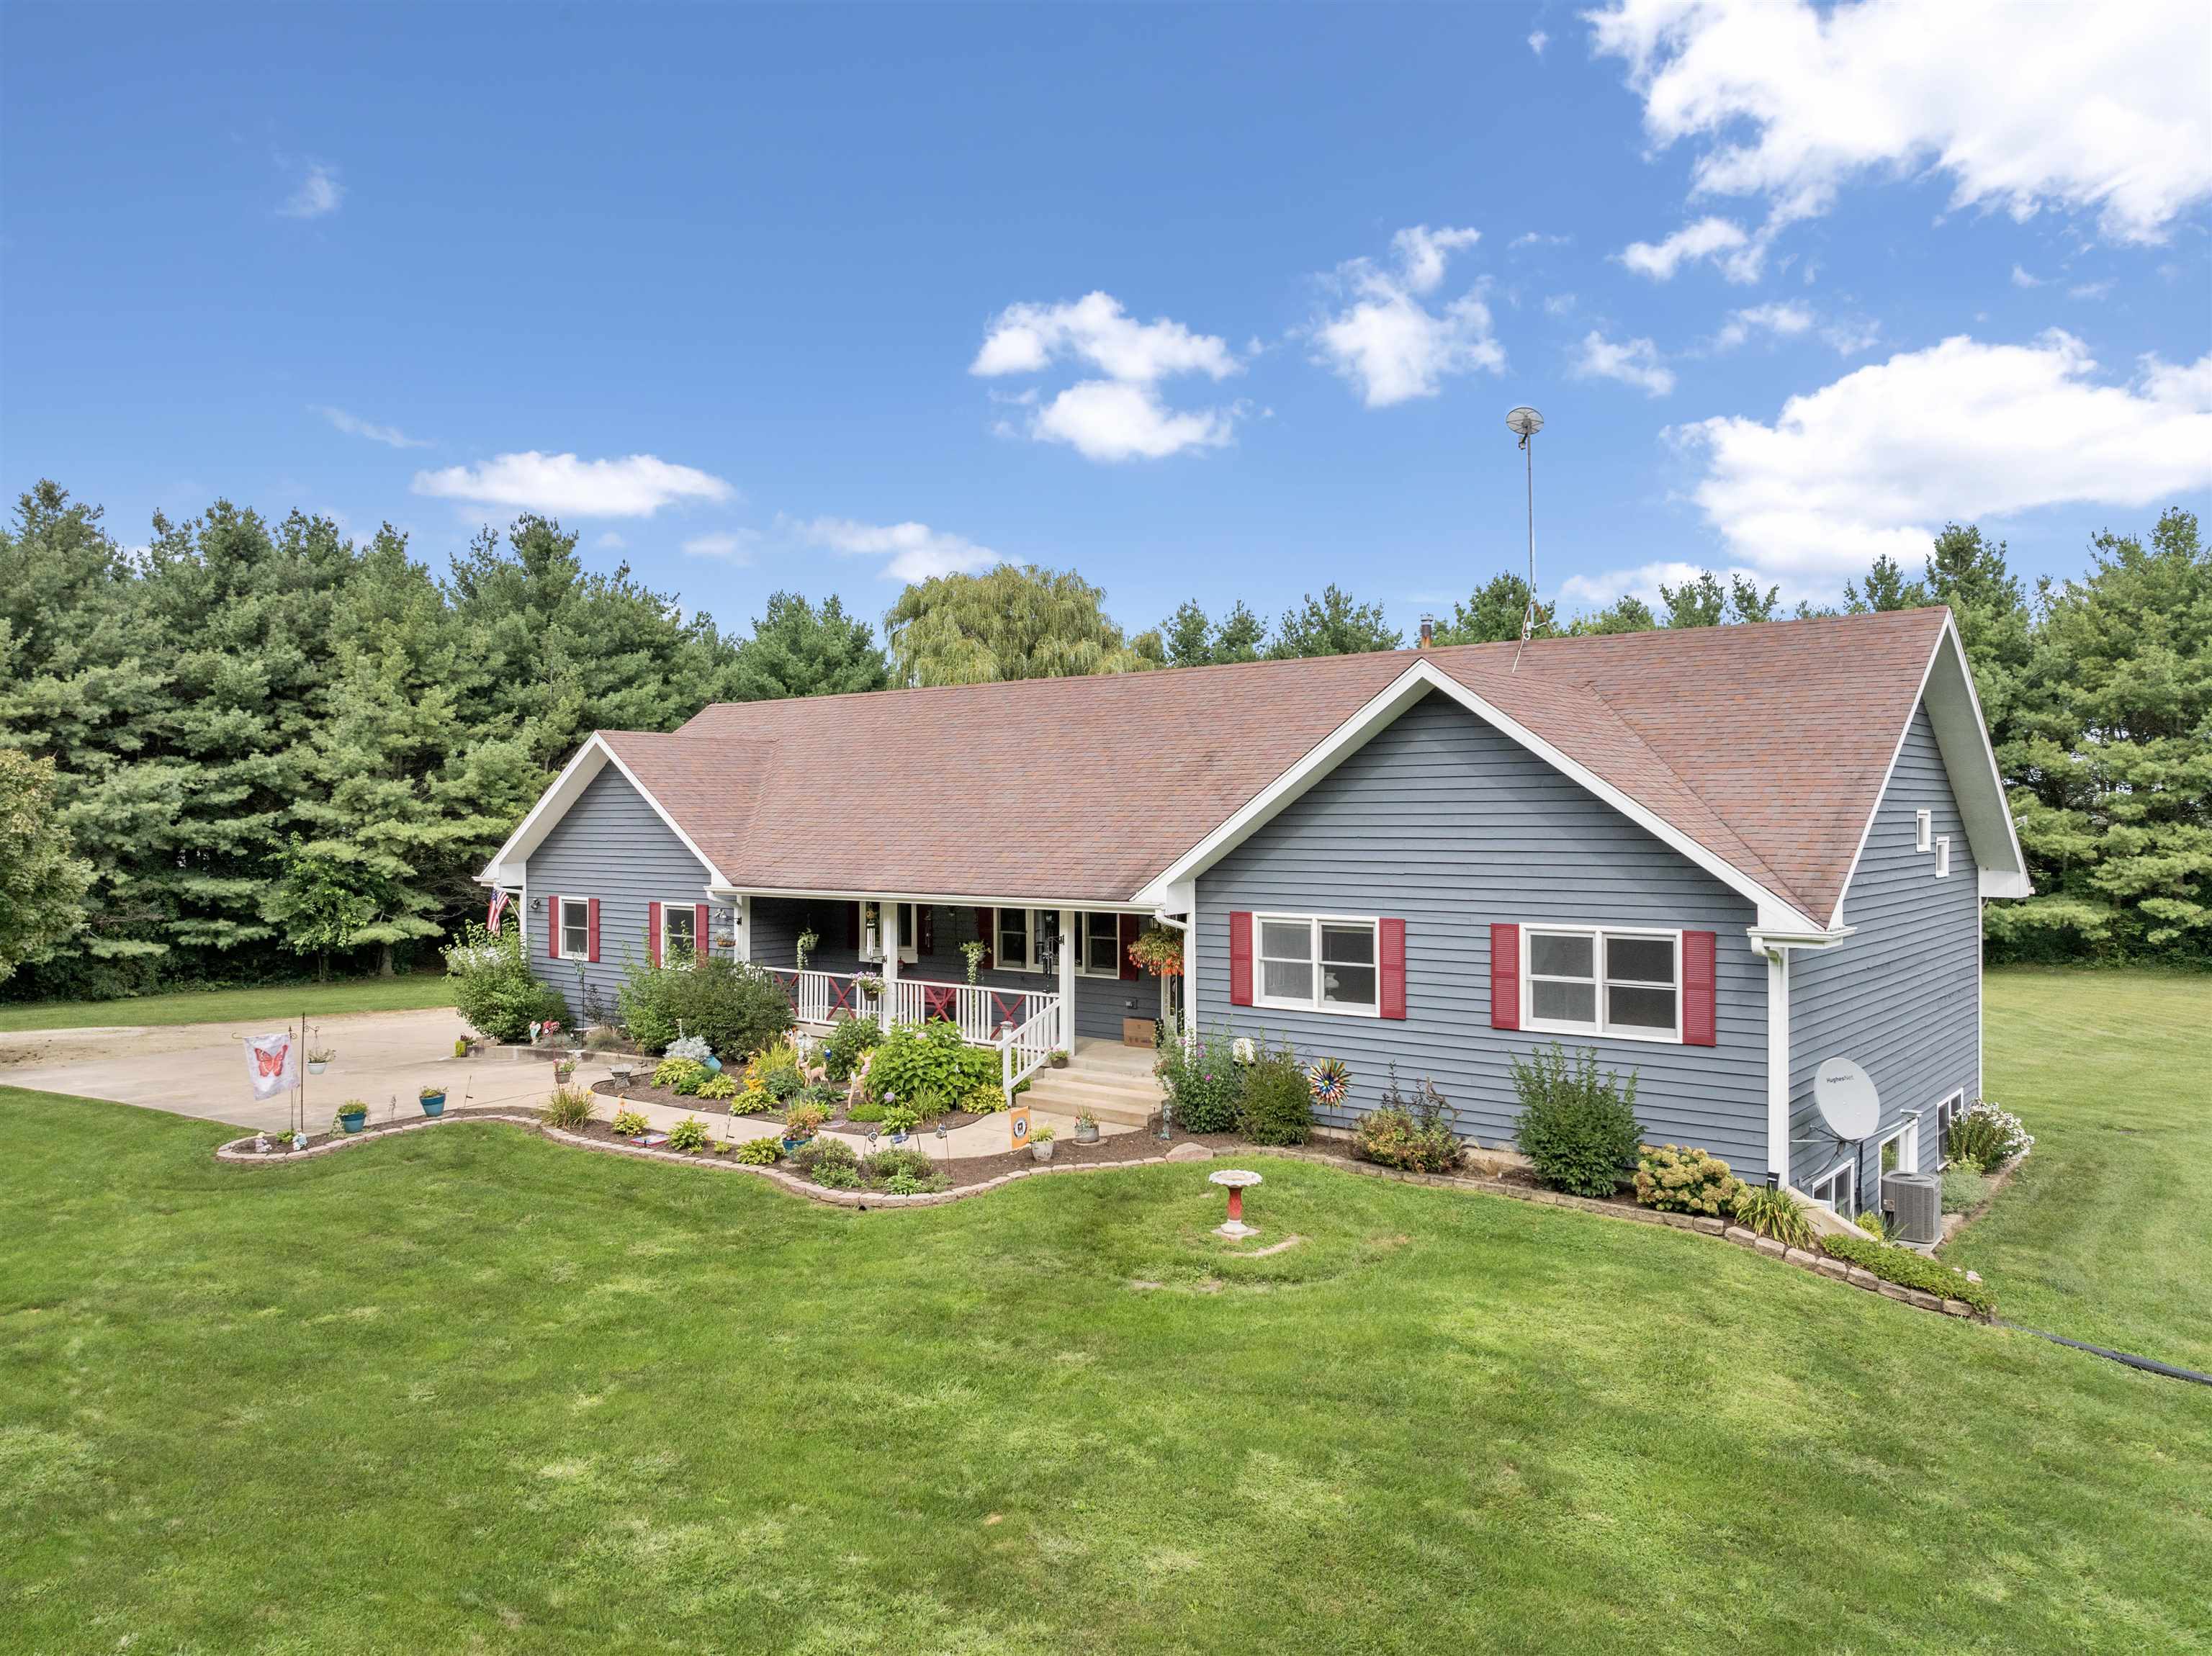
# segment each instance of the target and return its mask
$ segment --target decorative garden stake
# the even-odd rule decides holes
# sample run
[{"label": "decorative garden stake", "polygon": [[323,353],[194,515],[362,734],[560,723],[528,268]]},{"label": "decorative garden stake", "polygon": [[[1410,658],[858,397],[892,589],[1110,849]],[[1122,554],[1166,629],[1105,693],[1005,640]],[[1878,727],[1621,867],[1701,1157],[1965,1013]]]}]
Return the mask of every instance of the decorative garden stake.
[{"label": "decorative garden stake", "polygon": [[1161,1107],[1158,1138],[1163,1142],[1169,1142],[1172,1137],[1172,1123],[1173,1106],[1171,1102],[1164,1102]]},{"label": "decorative garden stake", "polygon": [[1209,1182],[1227,1187],[1229,1191],[1227,1221],[1215,1228],[1215,1233],[1238,1240],[1259,1234],[1258,1228],[1243,1223],[1242,1192],[1244,1187],[1260,1186],[1263,1181],[1261,1175],[1248,1170],[1225,1169],[1209,1174]]}]

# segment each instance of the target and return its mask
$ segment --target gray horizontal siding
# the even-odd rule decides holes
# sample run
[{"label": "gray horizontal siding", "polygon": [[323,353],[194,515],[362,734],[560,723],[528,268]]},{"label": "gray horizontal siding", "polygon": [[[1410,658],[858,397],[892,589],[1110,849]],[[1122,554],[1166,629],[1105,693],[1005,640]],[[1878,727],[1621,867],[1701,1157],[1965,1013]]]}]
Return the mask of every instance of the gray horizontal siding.
[{"label": "gray horizontal siding", "polygon": [[[532,973],[563,993],[574,1020],[586,1014],[586,991],[593,991],[606,1017],[617,1015],[617,995],[628,960],[647,961],[649,903],[708,901],[706,869],[617,768],[602,769],[526,860],[527,895],[531,903],[545,901],[545,913],[527,913]],[[600,900],[600,959],[582,966],[548,957],[547,930],[554,919],[550,900],[556,896]],[[712,930],[729,930],[735,917],[721,906]]]},{"label": "gray horizontal siding", "polygon": [[[1917,709],[1844,898],[1842,919],[1855,935],[1832,949],[1796,954],[1790,967],[1791,1164],[1795,1184],[1808,1186],[1847,1157],[1820,1123],[1812,1099],[1814,1071],[1826,1058],[1848,1056],[1867,1071],[1882,1101],[1876,1140],[1895,1127],[1905,1111],[1923,1111],[1918,1165],[1931,1170],[1941,1156],[1934,1128],[1934,1108],[1942,1098],[1962,1088],[1969,1102],[1978,1095],[1980,911],[1978,872],[1928,714]],[[1950,873],[1938,880],[1934,853],[1917,851],[1915,812],[1932,810],[1934,834],[1951,837]],[[1861,1204],[1872,1208],[1878,1164],[1870,1142],[1861,1163]]]},{"label": "gray horizontal siding", "polygon": [[[796,937],[810,923],[822,940],[807,961],[811,969],[849,974],[858,968],[857,953],[848,944],[849,902],[757,897],[752,900],[754,960],[785,968],[794,965]],[[1149,976],[1130,980],[1077,974],[1075,993],[1076,1032],[1079,1037],[1120,1040],[1123,1017],[1157,1017],[1159,1005],[1158,980]],[[975,910],[970,907],[939,905],[933,908],[933,952],[900,967],[901,977],[939,982],[966,982],[966,963],[960,945],[976,937]],[[978,983],[991,987],[1054,993],[1059,986],[1056,975],[994,970],[979,973]]]},{"label": "gray horizontal siding", "polygon": [[[1753,1180],[1765,1166],[1765,987],[1764,962],[1749,949],[1745,932],[1756,916],[1752,904],[1455,703],[1433,695],[1410,710],[1198,881],[1196,1004],[1202,1027],[1291,1040],[1303,1057],[1340,1056],[1354,1073],[1352,1107],[1324,1118],[1339,1125],[1374,1105],[1392,1059],[1407,1089],[1425,1073],[1449,1099],[1462,1132],[1493,1145],[1510,1141],[1518,1107],[1509,1060],[1548,1044],[1552,1037],[1491,1028],[1488,926],[1494,922],[1651,925],[1717,931],[1717,1046],[1710,1048],[1595,1037],[1561,1038],[1564,1046],[1595,1049],[1602,1066],[1638,1075],[1638,1113],[1648,1139],[1706,1147]],[[1407,1018],[1402,1022],[1229,1005],[1228,917],[1236,909],[1373,914],[1407,920]]]}]

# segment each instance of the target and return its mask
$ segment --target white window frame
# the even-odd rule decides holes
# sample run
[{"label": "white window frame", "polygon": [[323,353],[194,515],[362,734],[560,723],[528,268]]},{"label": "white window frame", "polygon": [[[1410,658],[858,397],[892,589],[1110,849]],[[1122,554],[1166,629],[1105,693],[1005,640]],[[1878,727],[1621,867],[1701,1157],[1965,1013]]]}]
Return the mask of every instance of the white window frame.
[{"label": "white window frame", "polygon": [[[1036,918],[1042,911],[1003,907],[995,911],[994,917],[993,955],[994,970],[1041,975],[1043,971],[1038,949],[1040,931]],[[1006,918],[1011,913],[1024,916],[1024,955],[1019,960],[1010,960],[1006,951]]]},{"label": "white window frame", "polygon": [[[1816,1204],[1855,1223],[1858,1214],[1856,1166],[1854,1161],[1847,1160],[1837,1164],[1807,1186],[1805,1194]],[[1837,1204],[1835,1197],[1841,1188],[1848,1188],[1852,1205],[1849,1212]],[[1820,1192],[1825,1188],[1831,1189],[1831,1195],[1824,1198]]]},{"label": "white window frame", "polygon": [[[1075,972],[1079,977],[1120,979],[1121,953],[1120,938],[1121,914],[1117,912],[1097,911],[1076,911]],[[1104,970],[1092,968],[1089,957],[1089,947],[1094,934],[1093,921],[1106,920],[1113,926],[1114,948],[1112,966]]]},{"label": "white window frame", "polygon": [[[1520,925],[1520,1027],[1526,1031],[1679,1045],[1683,1044],[1686,988],[1684,981],[1682,929],[1533,922]],[[1639,1026],[1611,1026],[1605,1020],[1607,980],[1604,939],[1608,937],[1666,939],[1672,943],[1675,1018],[1672,1032]],[[1593,939],[1596,1019],[1591,1024],[1538,1018],[1534,1012],[1533,938],[1539,934],[1584,936]],[[1638,980],[1623,980],[1624,986],[1634,986]]]},{"label": "white window frame", "polygon": [[[590,934],[590,898],[562,895],[557,899],[561,911],[556,917],[561,944],[560,958],[565,961],[588,961]],[[584,938],[581,947],[572,952],[568,947],[568,913],[570,905],[574,905],[579,914],[576,927]]]},{"label": "white window frame", "polygon": [[[696,931],[696,907],[695,900],[672,901],[664,899],[660,903],[660,931],[658,955],[663,966],[672,965],[670,925],[672,915],[680,911]],[[700,940],[695,937],[692,955],[687,964],[696,963],[701,956]]]},{"label": "white window frame", "polygon": [[1954,1089],[1936,1104],[1935,1113],[1937,1136],[1936,1155],[1936,1167],[1939,1171],[1948,1166],[1948,1126],[1966,1113],[1965,1089],[1961,1088]]},{"label": "white window frame", "polygon": [[1936,878],[1948,878],[1950,872],[1951,835],[1947,834],[1936,836],[1935,842],[1936,864],[1935,875]]},{"label": "white window frame", "polygon": [[[1876,1146],[1875,1168],[1878,1180],[1884,1172],[1893,1171],[1901,1174],[1917,1173],[1918,1169],[1918,1144],[1920,1120],[1917,1117],[1908,1117],[1895,1128],[1879,1140]],[[1893,1143],[1898,1145],[1897,1164],[1893,1170],[1882,1167],[1882,1154]]]},{"label": "white window frame", "polygon": [[1919,809],[1915,811],[1915,851],[1926,853],[1933,849],[1931,809]]},{"label": "white window frame", "polygon": [[894,904],[899,927],[899,957],[902,964],[913,964],[919,961],[919,916],[925,905],[908,901],[898,901]]},{"label": "white window frame", "polygon": [[[1374,1019],[1381,1016],[1382,967],[1380,943],[1380,917],[1349,914],[1264,913],[1252,914],[1252,962],[1254,1004],[1258,1007]],[[1372,969],[1375,973],[1376,1000],[1370,1005],[1323,1000],[1318,995],[1318,974],[1322,966],[1321,929],[1325,925],[1368,928],[1373,944]],[[1264,925],[1305,924],[1309,929],[1309,980],[1316,992],[1309,999],[1274,997],[1266,994],[1263,947]]]}]

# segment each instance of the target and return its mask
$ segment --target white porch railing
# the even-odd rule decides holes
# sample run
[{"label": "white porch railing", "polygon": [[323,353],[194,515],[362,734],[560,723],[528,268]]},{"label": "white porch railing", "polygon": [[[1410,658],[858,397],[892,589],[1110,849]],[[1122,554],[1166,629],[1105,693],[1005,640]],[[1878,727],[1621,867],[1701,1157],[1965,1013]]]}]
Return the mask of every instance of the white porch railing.
[{"label": "white porch railing", "polygon": [[1049,993],[902,978],[891,986],[894,1020],[902,1022],[925,1022],[936,1018],[956,1022],[965,1042],[979,1046],[995,1046],[1000,1028],[1009,1022],[1018,1026],[1030,1022],[1048,1004],[1057,1004],[1058,997]]},{"label": "white porch railing", "polygon": [[1002,1028],[997,1042],[1001,1056],[1002,1090],[1006,1101],[1011,1107],[1015,1088],[1045,1065],[1060,1045],[1060,1004],[1057,996],[1038,996],[1050,1003],[1024,1023]]},{"label": "white porch railing", "polygon": [[806,970],[793,971],[777,968],[773,974],[783,983],[793,1002],[795,1016],[799,1022],[828,1023],[839,1016],[873,1018],[878,1016],[879,1002],[876,992],[864,986],[856,975]]}]

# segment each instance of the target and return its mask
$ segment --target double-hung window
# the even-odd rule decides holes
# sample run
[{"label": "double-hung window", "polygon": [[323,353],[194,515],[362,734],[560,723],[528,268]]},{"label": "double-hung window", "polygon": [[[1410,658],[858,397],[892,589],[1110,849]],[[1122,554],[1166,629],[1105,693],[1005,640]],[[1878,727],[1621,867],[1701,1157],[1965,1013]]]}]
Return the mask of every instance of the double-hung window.
[{"label": "double-hung window", "polygon": [[1000,908],[996,916],[997,936],[994,962],[999,969],[1014,972],[1036,972],[1041,970],[1035,949],[1037,932],[1031,911],[1016,908]]},{"label": "double-hung window", "polygon": [[1846,1218],[1856,1218],[1855,1168],[1847,1162],[1814,1183],[1806,1192],[1816,1204]]},{"label": "double-hung window", "polygon": [[697,958],[696,911],[693,903],[664,901],[660,907],[661,923],[660,960],[665,967],[693,964]]},{"label": "double-hung window", "polygon": [[1121,973],[1120,915],[1110,913],[1078,912],[1077,916],[1077,971],[1085,976],[1118,978]]},{"label": "double-hung window", "polygon": [[1262,914],[1254,916],[1257,945],[1257,1005],[1376,1016],[1378,1012],[1377,922],[1372,919]]},{"label": "double-hung window", "polygon": [[1953,1093],[1938,1103],[1936,1111],[1937,1159],[1939,1168],[1948,1165],[1948,1143],[1950,1128],[1965,1113],[1964,1093],[1962,1089]]},{"label": "double-hung window", "polygon": [[565,959],[580,961],[588,960],[590,949],[589,899],[563,897],[560,899],[561,955]]},{"label": "double-hung window", "polygon": [[1530,926],[1524,928],[1526,1004],[1522,1027],[1535,1030],[1669,1040],[1682,1040],[1680,932]]}]

